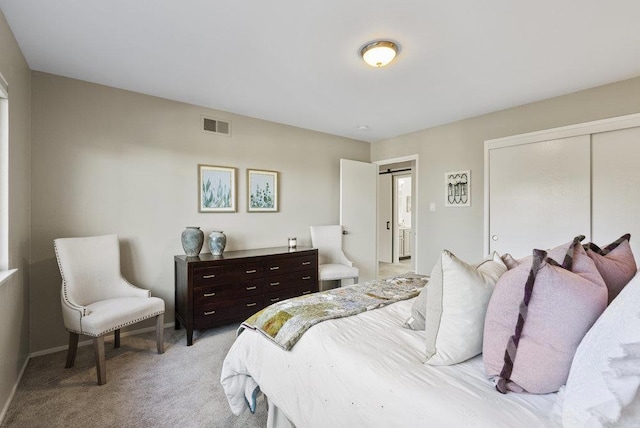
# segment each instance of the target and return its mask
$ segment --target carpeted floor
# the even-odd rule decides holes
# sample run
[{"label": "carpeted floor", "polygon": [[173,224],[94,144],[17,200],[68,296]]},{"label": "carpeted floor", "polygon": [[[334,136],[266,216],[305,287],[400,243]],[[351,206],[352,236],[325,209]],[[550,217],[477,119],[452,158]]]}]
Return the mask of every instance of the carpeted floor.
[{"label": "carpeted floor", "polygon": [[106,343],[107,385],[97,386],[92,345],[79,347],[74,368],[65,369],[66,351],[34,358],[30,360],[1,427],[66,427],[246,427],[266,427],[267,413],[265,401],[261,398],[255,415],[247,411],[237,417],[231,413],[219,381],[222,362],[235,337],[236,324],[194,333],[194,345],[187,348],[184,328],[176,331],[172,328],[165,329],[165,354],[157,355],[154,332],[122,337],[120,349],[113,349],[112,339]]}]

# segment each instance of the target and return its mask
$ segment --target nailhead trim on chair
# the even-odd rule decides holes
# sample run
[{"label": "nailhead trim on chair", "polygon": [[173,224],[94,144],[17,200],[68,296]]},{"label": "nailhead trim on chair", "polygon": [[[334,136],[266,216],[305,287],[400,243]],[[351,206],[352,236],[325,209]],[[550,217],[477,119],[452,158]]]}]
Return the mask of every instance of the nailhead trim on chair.
[{"label": "nailhead trim on chair", "polygon": [[[116,327],[104,331],[100,334],[94,337],[96,337],[101,336],[113,331],[114,331],[126,326],[137,323],[146,319],[148,319],[165,313],[164,311],[160,311],[150,315],[136,319],[130,322],[121,324]],[[81,333],[86,335],[88,334],[85,333]]]},{"label": "nailhead trim on chair", "polygon": [[58,264],[62,280],[62,289],[65,301],[69,306],[81,312],[81,317],[86,315],[86,308],[84,307],[73,304],[69,299],[67,294],[66,283],[64,273],[62,269],[57,247],[57,246],[54,240],[54,251],[56,255],[56,259]]}]

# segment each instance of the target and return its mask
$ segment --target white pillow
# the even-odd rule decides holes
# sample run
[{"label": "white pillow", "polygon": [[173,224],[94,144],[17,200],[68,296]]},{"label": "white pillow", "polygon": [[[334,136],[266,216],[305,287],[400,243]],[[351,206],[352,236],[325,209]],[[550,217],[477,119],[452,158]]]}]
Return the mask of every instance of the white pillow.
[{"label": "white pillow", "polygon": [[445,249],[432,271],[427,292],[425,321],[427,358],[426,365],[450,365],[464,361],[481,353],[486,310],[494,287],[500,276],[507,271],[507,267],[496,252],[491,258],[475,266],[465,263]]},{"label": "white pillow", "polygon": [[562,419],[564,427],[600,427],[619,422],[616,426],[637,426],[637,419],[634,425],[625,425],[629,413],[637,413],[639,397],[638,392],[640,384],[640,275],[638,273],[611,303],[585,336],[578,347],[572,363],[565,390]]}]

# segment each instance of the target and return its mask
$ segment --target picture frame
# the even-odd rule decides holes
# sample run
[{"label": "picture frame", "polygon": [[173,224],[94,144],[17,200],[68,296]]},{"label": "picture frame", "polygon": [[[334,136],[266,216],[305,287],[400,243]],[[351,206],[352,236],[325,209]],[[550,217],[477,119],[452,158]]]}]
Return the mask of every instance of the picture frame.
[{"label": "picture frame", "polygon": [[247,212],[278,212],[279,209],[278,204],[279,197],[278,180],[279,173],[276,171],[249,169],[247,171]]},{"label": "picture frame", "polygon": [[467,207],[471,206],[471,177],[470,170],[464,170],[445,173],[445,207]]},{"label": "picture frame", "polygon": [[198,211],[202,213],[212,213],[233,212],[237,212],[236,195],[236,168],[210,165],[198,164]]}]

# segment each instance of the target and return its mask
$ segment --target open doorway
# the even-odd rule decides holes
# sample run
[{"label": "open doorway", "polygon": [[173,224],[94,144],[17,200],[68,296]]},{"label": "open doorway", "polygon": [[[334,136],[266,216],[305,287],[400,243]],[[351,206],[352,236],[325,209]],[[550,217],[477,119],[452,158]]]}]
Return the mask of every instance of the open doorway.
[{"label": "open doorway", "polygon": [[385,278],[399,274],[416,271],[416,242],[417,236],[415,224],[412,220],[416,218],[417,202],[416,187],[417,155],[409,157],[376,162],[379,166],[378,191],[378,278]]}]

